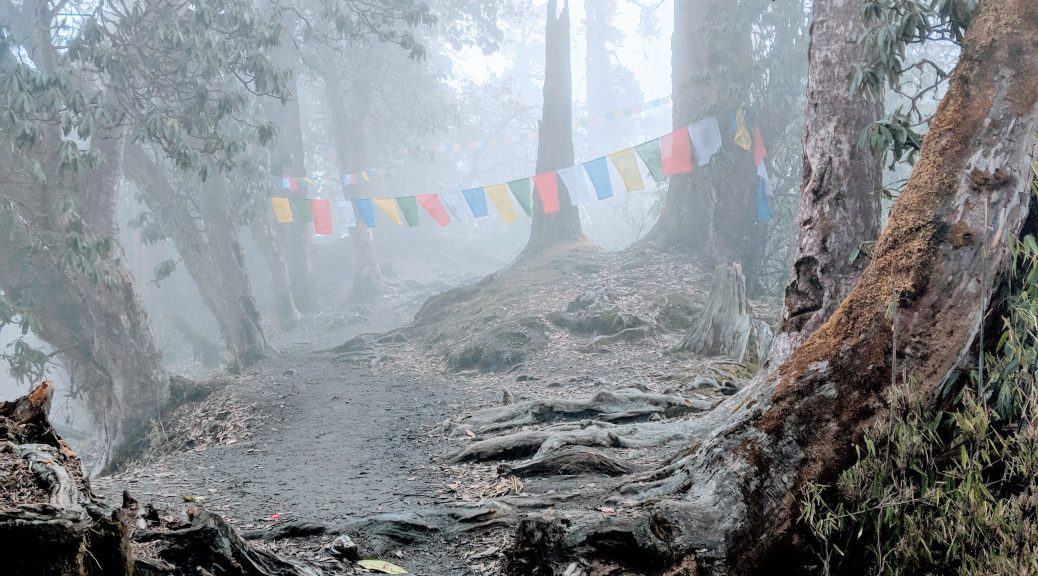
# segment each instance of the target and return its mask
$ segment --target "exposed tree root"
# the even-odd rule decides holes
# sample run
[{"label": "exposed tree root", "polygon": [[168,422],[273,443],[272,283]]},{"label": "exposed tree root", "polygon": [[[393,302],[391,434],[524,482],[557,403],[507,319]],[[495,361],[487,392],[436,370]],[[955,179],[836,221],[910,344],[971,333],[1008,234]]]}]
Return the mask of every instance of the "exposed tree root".
[{"label": "exposed tree root", "polygon": [[567,446],[549,454],[513,465],[503,464],[499,466],[499,472],[503,475],[532,476],[581,475],[623,476],[631,473],[635,470],[634,466],[611,457],[596,449],[579,446]]}]

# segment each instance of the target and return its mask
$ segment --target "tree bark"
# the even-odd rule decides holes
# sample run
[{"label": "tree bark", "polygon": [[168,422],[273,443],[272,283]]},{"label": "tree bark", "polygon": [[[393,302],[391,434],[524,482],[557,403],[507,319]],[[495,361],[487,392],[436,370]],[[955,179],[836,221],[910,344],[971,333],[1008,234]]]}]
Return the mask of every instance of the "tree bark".
[{"label": "tree bark", "polygon": [[[536,168],[538,174],[544,173],[574,165],[572,128],[572,97],[570,39],[570,24],[568,0],[564,0],[561,15],[557,10],[557,0],[548,0],[545,38],[546,48],[542,117],[539,128],[538,154]],[[578,209],[570,203],[569,193],[559,181],[559,193],[560,211],[545,215],[538,192],[534,191],[531,230],[528,242],[518,261],[543,253],[554,246],[584,240]]]},{"label": "tree bark", "polygon": [[250,223],[250,229],[253,239],[262,251],[271,279],[271,284],[275,305],[275,312],[280,327],[287,330],[296,326],[302,318],[292,295],[290,273],[282,251],[282,247],[274,227],[275,223],[268,207],[264,204]]},{"label": "tree bark", "polygon": [[879,195],[882,184],[882,161],[857,145],[859,136],[870,123],[882,115],[881,99],[850,93],[849,88],[855,64],[866,60],[856,35],[861,26],[859,1],[853,0],[814,2],[809,53],[809,73],[803,154],[803,188],[800,195],[791,277],[786,288],[782,321],[771,351],[772,362],[778,363],[819,328],[833,313],[857,281],[867,261],[866,255],[850,260],[853,250],[878,237],[881,213]]},{"label": "tree bark", "polygon": [[193,214],[187,191],[177,191],[170,183],[164,169],[139,145],[131,144],[127,152],[127,174],[136,184],[143,203],[160,219],[163,231],[170,236],[187,270],[192,277],[205,304],[218,324],[226,349],[231,358],[231,370],[238,371],[269,355],[273,350],[264,333],[250,283],[244,268],[244,255],[238,240],[238,225],[230,211],[222,173],[212,173],[198,192],[199,214]]},{"label": "tree bark", "polygon": [[[1030,0],[983,2],[965,38],[960,61],[925,140],[919,161],[859,282],[830,319],[780,366],[761,373],[752,385],[713,411],[729,415],[729,422],[649,484],[640,485],[641,498],[663,496],[646,522],[666,527],[667,549],[693,555],[703,567],[720,560],[724,571],[741,574],[758,572],[765,566],[796,566],[796,554],[803,552],[797,517],[805,484],[833,485],[839,473],[855,462],[855,445],[869,427],[887,415],[886,393],[893,373],[909,375],[922,395],[936,400],[941,389],[956,385],[974,363],[978,335],[997,302],[981,310],[979,294],[998,288],[1009,261],[1009,243],[1033,224],[1031,169],[1038,115],[1038,5]],[[896,324],[896,367],[891,359],[895,344],[892,324]],[[894,321],[889,318],[892,302],[897,304]]]},{"label": "tree bark", "polygon": [[646,239],[663,247],[677,247],[697,255],[707,265],[725,264],[740,261],[751,294],[758,291],[760,266],[765,246],[767,224],[757,222],[756,197],[758,178],[752,154],[742,152],[732,141],[731,131],[726,129],[731,111],[748,100],[753,76],[753,57],[749,19],[738,14],[733,4],[726,0],[689,0],[674,3],[675,26],[672,41],[672,66],[673,120],[675,129],[711,116],[717,117],[721,125],[725,145],[708,166],[696,166],[691,173],[672,176],[660,218]]},{"label": "tree bark", "polygon": [[751,313],[746,293],[745,279],[737,262],[727,266],[718,266],[715,270],[714,278],[707,302],[703,312],[679,346],[680,350],[690,352],[698,356],[709,357],[724,357],[741,360],[746,350],[749,339],[751,326]]}]

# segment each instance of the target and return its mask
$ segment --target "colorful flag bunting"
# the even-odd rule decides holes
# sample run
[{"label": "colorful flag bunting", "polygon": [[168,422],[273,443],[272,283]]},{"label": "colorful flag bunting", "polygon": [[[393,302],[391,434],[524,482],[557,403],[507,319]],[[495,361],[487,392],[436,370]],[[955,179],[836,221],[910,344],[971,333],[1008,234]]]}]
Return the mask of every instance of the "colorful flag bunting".
[{"label": "colorful flag bunting", "polygon": [[398,212],[396,204],[392,198],[372,198],[372,203],[388,215],[393,222],[397,225],[402,225],[402,221]]},{"label": "colorful flag bunting", "polygon": [[745,119],[745,115],[741,107],[735,111],[736,119],[736,126],[734,140],[736,144],[748,152],[752,147],[752,137],[746,125]]},{"label": "colorful flag bunting", "polygon": [[633,148],[629,148],[615,153],[609,156],[610,159],[623,180],[626,191],[632,192],[645,191],[645,186],[637,160],[637,154]]},{"label": "colorful flag bunting", "polygon": [[440,200],[440,196],[436,194],[418,195],[416,200],[433,219],[433,220],[442,227],[446,226],[452,221]]},{"label": "colorful flag bunting", "polygon": [[662,171],[664,175],[673,175],[691,172],[693,168],[692,164],[691,143],[688,127],[683,127],[660,138],[660,148]]},{"label": "colorful flag bunting", "polygon": [[293,215],[290,204],[288,199],[283,197],[272,197],[271,202],[277,222],[283,224],[293,222]]},{"label": "colorful flag bunting", "polygon": [[556,172],[553,171],[533,176],[533,181],[537,190],[541,203],[543,212],[547,214],[560,211],[560,205]]},{"label": "colorful flag bunting", "polygon": [[613,195],[608,166],[608,161],[606,157],[600,157],[587,162],[583,165],[590,179],[599,200],[603,200]]},{"label": "colorful flag bunting", "polygon": [[352,200],[357,212],[359,212],[365,225],[370,228],[374,228],[376,224],[372,199],[357,199]]},{"label": "colorful flag bunting", "polygon": [[516,201],[528,217],[532,216],[531,203],[531,182],[530,178],[523,178],[506,183]]},{"label": "colorful flag bunting", "polygon": [[755,126],[753,130],[753,141],[754,163],[759,166],[764,160],[768,156],[759,127]]},{"label": "colorful flag bunting", "polygon": [[505,224],[511,224],[517,220],[517,215],[510,196],[509,188],[507,184],[493,184],[485,187],[486,194],[494,205]]},{"label": "colorful flag bunting", "polygon": [[485,217],[489,215],[484,189],[482,187],[464,190],[463,194],[471,212],[474,217],[479,218]]},{"label": "colorful flag bunting", "polygon": [[467,202],[462,191],[452,191],[440,195],[442,202],[449,211],[453,219],[459,221],[468,220],[469,211]]},{"label": "colorful flag bunting", "polygon": [[559,176],[566,188],[571,204],[575,206],[594,200],[596,196],[589,183],[585,172],[581,165],[577,165],[564,168],[557,171]]},{"label": "colorful flag bunting", "polygon": [[694,152],[694,156],[698,166],[706,166],[711,162],[712,158],[722,147],[722,138],[719,124],[716,118],[710,117],[689,125],[688,129]]},{"label": "colorful flag bunting", "polygon": [[318,235],[331,235],[333,232],[330,201],[327,199],[314,198],[310,200],[310,207],[312,215],[314,227],[314,233]]},{"label": "colorful flag bunting", "polygon": [[646,165],[654,181],[658,183],[662,182],[664,178],[662,167],[661,152],[661,143],[660,139],[654,139],[634,147],[635,151]]},{"label": "colorful flag bunting", "polygon": [[418,205],[415,196],[397,197],[396,199],[397,203],[405,219],[409,226],[414,227],[419,226],[419,214]]}]

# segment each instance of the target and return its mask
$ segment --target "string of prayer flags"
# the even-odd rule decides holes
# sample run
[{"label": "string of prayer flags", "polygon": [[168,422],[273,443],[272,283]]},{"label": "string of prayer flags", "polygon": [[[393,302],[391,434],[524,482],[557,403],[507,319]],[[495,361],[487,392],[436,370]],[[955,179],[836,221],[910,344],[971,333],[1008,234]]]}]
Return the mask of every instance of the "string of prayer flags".
[{"label": "string of prayer flags", "polygon": [[464,190],[463,194],[473,216],[477,218],[487,217],[489,214],[484,189],[481,187]]},{"label": "string of prayer flags", "polygon": [[660,150],[662,169],[663,174],[669,176],[691,172],[693,168],[691,143],[688,127],[682,127],[660,138]]},{"label": "string of prayer flags", "polygon": [[698,166],[706,166],[711,162],[712,158],[722,147],[722,138],[719,124],[716,118],[709,117],[689,125],[688,130],[695,159]]},{"label": "string of prayer flags", "polygon": [[523,210],[527,217],[532,217],[531,188],[532,184],[530,178],[523,178],[508,182],[507,185],[516,201]]},{"label": "string of prayer flags", "polygon": [[372,199],[356,199],[352,200],[357,212],[359,212],[365,225],[370,228],[374,228],[376,225],[373,202]]},{"label": "string of prayer flags", "polygon": [[402,225],[402,221],[398,212],[396,204],[392,198],[371,198],[372,202],[385,213],[389,216],[392,221],[397,225]]},{"label": "string of prayer flags", "polygon": [[609,158],[620,175],[623,181],[625,189],[629,192],[645,191],[645,186],[637,160],[637,154],[633,148],[629,148],[615,153],[609,156]]},{"label": "string of prayer flags", "polygon": [[736,127],[734,139],[735,143],[746,151],[750,150],[752,146],[752,138],[750,133],[746,126],[745,115],[741,107],[735,111],[736,119]]},{"label": "string of prayer flags", "polygon": [[640,157],[647,167],[653,179],[657,184],[664,180],[664,176],[662,168],[661,149],[661,140],[657,138],[641,144],[635,147],[636,154]]},{"label": "string of prayer flags", "polygon": [[310,208],[312,215],[315,235],[332,235],[333,231],[330,201],[326,199],[315,198],[310,200]]},{"label": "string of prayer flags", "polygon": [[575,165],[558,170],[557,172],[566,187],[570,200],[571,204],[575,206],[586,203],[595,199],[596,197],[588,182],[587,176],[585,171],[581,165]]},{"label": "string of prayer flags", "polygon": [[758,221],[765,222],[770,221],[772,214],[772,209],[771,202],[773,193],[770,188],[770,183],[765,160],[766,160],[768,153],[764,145],[762,136],[759,127],[755,126],[753,132],[753,145],[754,161],[757,167],[758,180],[759,180],[756,197],[757,199],[757,217]]},{"label": "string of prayer flags", "polygon": [[468,204],[462,191],[452,191],[440,195],[442,202],[450,212],[453,219],[459,221],[468,219],[466,215],[469,213]]},{"label": "string of prayer flags", "polygon": [[591,181],[599,200],[603,200],[613,196],[612,186],[610,180],[608,161],[606,157],[600,157],[585,163],[584,167]]},{"label": "string of prayer flags", "polygon": [[417,201],[433,220],[442,227],[446,226],[452,221],[440,200],[440,196],[436,194],[417,195]]},{"label": "string of prayer flags", "polygon": [[516,222],[518,217],[511,199],[511,195],[507,184],[493,184],[485,187],[486,195],[488,196],[502,218],[505,224],[510,224]]},{"label": "string of prayer flags", "polygon": [[403,215],[405,220],[410,227],[417,227],[419,224],[419,211],[417,201],[415,196],[408,196],[404,197],[398,197],[396,200],[401,212]]},{"label": "string of prayer flags", "polygon": [[271,197],[271,203],[277,222],[281,224],[284,224],[293,222],[293,215],[290,204],[288,199],[283,197]]},{"label": "string of prayer flags", "polygon": [[553,171],[533,176],[533,181],[541,202],[543,213],[552,213],[560,211],[560,205],[556,172]]}]

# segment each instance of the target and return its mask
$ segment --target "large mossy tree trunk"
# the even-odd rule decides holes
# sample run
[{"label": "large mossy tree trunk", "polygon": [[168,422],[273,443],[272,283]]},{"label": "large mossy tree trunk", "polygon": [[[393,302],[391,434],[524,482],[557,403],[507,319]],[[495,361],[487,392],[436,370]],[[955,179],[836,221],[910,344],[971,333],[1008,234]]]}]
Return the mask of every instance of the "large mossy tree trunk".
[{"label": "large mossy tree trunk", "polygon": [[647,540],[661,541],[671,561],[687,554],[705,568],[739,574],[756,573],[776,566],[795,567],[812,560],[804,549],[804,527],[797,523],[804,488],[809,484],[834,485],[839,473],[855,462],[855,446],[870,426],[888,416],[887,395],[896,351],[896,371],[911,378],[919,393],[936,401],[942,390],[965,380],[977,354],[977,340],[988,314],[997,313],[998,299],[988,298],[988,309],[981,309],[979,293],[995,291],[1007,271],[1010,243],[1033,224],[1032,166],[1038,120],[1038,5],[1031,0],[984,1],[966,36],[961,57],[923,145],[920,159],[860,280],[831,318],[781,364],[760,374],[751,385],[714,410],[728,420],[688,454],[629,488],[628,499],[652,506],[643,525],[655,527]]},{"label": "large mossy tree trunk", "polygon": [[231,362],[230,369],[238,371],[271,354],[273,350],[265,335],[249,279],[245,269],[244,254],[238,239],[239,225],[231,211],[224,176],[213,172],[204,184],[197,187],[198,213],[193,212],[194,203],[185,191],[177,191],[170,182],[168,171],[140,145],[130,144],[127,151],[127,176],[135,182],[141,200],[155,216],[164,232],[171,238],[184,265],[194,281],[203,301],[217,323]]},{"label": "large mossy tree trunk", "polygon": [[773,345],[771,356],[773,362],[779,362],[820,327],[833,313],[857,281],[867,261],[864,254],[857,258],[850,258],[863,243],[875,240],[879,234],[880,212],[879,192],[882,186],[882,161],[858,145],[859,136],[869,124],[882,116],[882,99],[849,92],[854,65],[865,61],[863,45],[854,39],[861,28],[860,2],[856,0],[834,0],[813,4],[803,159],[803,187],[800,193],[791,277],[786,287],[782,322]]},{"label": "large mossy tree trunk", "polygon": [[751,293],[756,292],[759,284],[759,271],[766,243],[767,224],[757,222],[756,195],[759,182],[752,154],[745,153],[732,142],[729,118],[734,109],[748,101],[753,77],[753,51],[750,19],[738,11],[729,0],[687,0],[674,3],[674,31],[672,39],[672,66],[673,126],[679,128],[711,116],[719,120],[725,145],[708,166],[696,166],[691,173],[672,176],[660,218],[645,239],[665,249],[676,247],[696,255],[708,266],[740,261]]},{"label": "large mossy tree trunk", "polygon": [[[548,0],[545,38],[546,48],[542,116],[539,127],[539,136],[536,172],[540,174],[574,165],[572,126],[572,94],[570,38],[570,17],[568,0],[564,0],[561,14],[557,8],[557,0]],[[560,181],[558,186],[560,209],[556,212],[546,214],[538,192],[534,191],[531,231],[528,243],[520,256],[519,261],[539,255],[555,246],[584,239],[578,210],[570,201],[569,195]]]}]

